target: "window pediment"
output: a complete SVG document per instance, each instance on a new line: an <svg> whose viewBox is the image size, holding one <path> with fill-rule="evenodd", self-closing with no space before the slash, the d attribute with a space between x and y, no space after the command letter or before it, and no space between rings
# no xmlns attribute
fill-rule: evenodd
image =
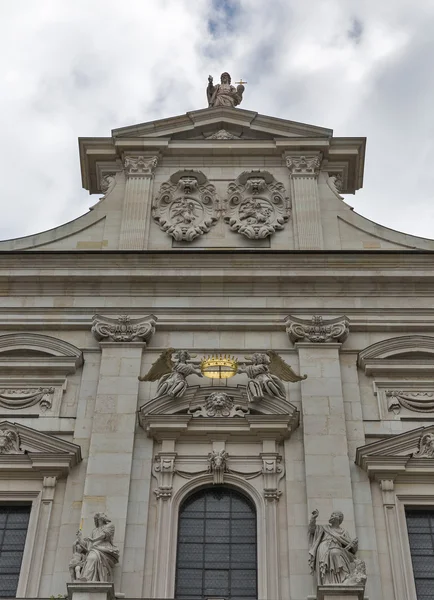
<svg viewBox="0 0 434 600"><path fill-rule="evenodd" d="M25 426L7 421L0 421L0 478L29 472L40 473L41 477L48 475L59 477L64 476L77 464L82 460L80 446Z"/></svg>
<svg viewBox="0 0 434 600"><path fill-rule="evenodd" d="M365 445L357 449L355 463L368 473L369 477L377 480L386 479L403 479L418 482L424 482L428 478L431 482L434 475L434 425L419 428Z"/></svg>
<svg viewBox="0 0 434 600"><path fill-rule="evenodd" d="M279 440L289 437L291 433L299 424L299 412L295 406L289 402L270 397L256 403L248 403L246 386L240 385L236 387L222 386L199 386L189 387L183 397L175 399L171 396L163 396L150 400L139 409L139 422L151 437L158 439L169 430L180 434L201 435L214 431L235 435L254 435L260 438L267 435Z"/></svg>

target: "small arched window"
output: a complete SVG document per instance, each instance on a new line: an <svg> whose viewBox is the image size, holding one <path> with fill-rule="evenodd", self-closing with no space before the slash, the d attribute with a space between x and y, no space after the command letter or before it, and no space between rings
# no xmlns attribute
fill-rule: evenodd
<svg viewBox="0 0 434 600"><path fill-rule="evenodd" d="M253 503L244 495L234 490L220 486L216 486L198 491L187 498L180 507L178 535L175 598L179 600L201 600L212 597L227 598L231 600L255 600L257 596L257 547L256 512Z"/></svg>

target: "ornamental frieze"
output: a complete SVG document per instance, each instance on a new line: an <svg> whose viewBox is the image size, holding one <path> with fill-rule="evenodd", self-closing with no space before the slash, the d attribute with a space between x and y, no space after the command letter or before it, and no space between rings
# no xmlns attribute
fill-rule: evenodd
<svg viewBox="0 0 434 600"><path fill-rule="evenodd" d="M293 316L289 316L286 321L286 330L290 340L294 343L304 341L314 343L336 342L343 343L349 335L349 322L348 318L344 316L333 319L325 319L321 316L315 315L310 320L298 318Z"/></svg>
<svg viewBox="0 0 434 600"><path fill-rule="evenodd" d="M235 182L231 182L228 187L228 197L226 203L224 221L229 224L231 230L239 233L250 239L263 239L269 237L277 231L283 229L290 216L290 203L283 184L277 181L270 173L261 171L242 172Z"/></svg>
<svg viewBox="0 0 434 600"><path fill-rule="evenodd" d="M204 174L198 171L181 171L172 175L169 180L161 185L159 192L152 205L152 216L161 229L176 240L190 242L202 235L209 232L220 216L220 204L215 188L207 179Z"/></svg>

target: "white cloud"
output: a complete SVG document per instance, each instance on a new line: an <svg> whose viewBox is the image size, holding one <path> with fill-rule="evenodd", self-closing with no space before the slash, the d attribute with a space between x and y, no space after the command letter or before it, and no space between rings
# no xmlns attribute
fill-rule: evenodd
<svg viewBox="0 0 434 600"><path fill-rule="evenodd" d="M80 136L108 136L112 128L167 117L206 106L205 87L209 72L216 77L224 70L249 81L242 107L266 114L333 128L337 136L368 136L364 189L349 200L358 212L385 225L423 236L434 237L434 213L431 168L434 135L432 59L433 49L434 4L429 0L419 0L416 11L406 0L311 0L307 3L294 0L135 0L122 4L113 0L37 0L21 0L2 5L2 35L0 39L0 63L3 80L0 108L3 118L1 154L3 207L0 238L19 236L50 228L83 214L94 201L81 187L76 139Z"/></svg>

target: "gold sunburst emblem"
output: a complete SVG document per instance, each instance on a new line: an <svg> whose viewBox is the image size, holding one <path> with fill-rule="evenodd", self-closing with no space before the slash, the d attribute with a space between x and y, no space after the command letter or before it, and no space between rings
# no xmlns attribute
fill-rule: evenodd
<svg viewBox="0 0 434 600"><path fill-rule="evenodd" d="M238 365L238 361L235 357L231 357L228 355L214 355L212 356L204 357L201 362L200 366L202 374L206 377L214 379L224 379L232 377L237 373Z"/></svg>

